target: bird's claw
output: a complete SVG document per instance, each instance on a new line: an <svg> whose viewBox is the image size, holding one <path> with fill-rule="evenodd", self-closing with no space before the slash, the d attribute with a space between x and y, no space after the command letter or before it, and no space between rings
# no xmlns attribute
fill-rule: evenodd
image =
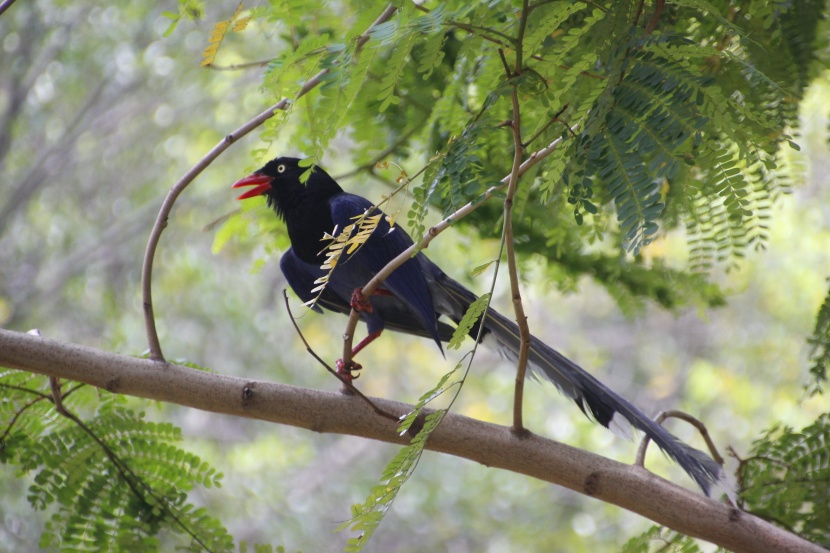
<svg viewBox="0 0 830 553"><path fill-rule="evenodd" d="M349 382L359 378L360 374L352 374L362 369L362 365L351 360L347 363L341 359L337 359L336 364L337 372L341 377Z"/></svg>
<svg viewBox="0 0 830 553"><path fill-rule="evenodd" d="M373 308L368 298L364 297L361 288L356 288L353 292L351 297L350 304L351 308L358 312L365 312L369 313L373 312Z"/></svg>

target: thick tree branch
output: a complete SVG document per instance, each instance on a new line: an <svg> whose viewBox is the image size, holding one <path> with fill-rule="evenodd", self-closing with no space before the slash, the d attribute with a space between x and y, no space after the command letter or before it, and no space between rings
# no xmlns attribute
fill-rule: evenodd
<svg viewBox="0 0 830 553"><path fill-rule="evenodd" d="M671 483L637 466L623 464L528 433L518 438L509 427L487 423L459 415L449 414L429 438L428 449L461 457L492 467L511 471L563 486L632 511L682 533L709 541L735 552L760 553L827 553L822 548L756 517ZM119 355L82 346L0 329L0 366L83 382L112 392L168 402L212 412L286 424L319 432L346 434L393 443L405 443L396 431L396 424L375 415L365 403L354 396L313 390L204 372L167 363L159 371L159 362ZM386 411L403 414L411 410L411 405L375 398L375 403Z"/></svg>

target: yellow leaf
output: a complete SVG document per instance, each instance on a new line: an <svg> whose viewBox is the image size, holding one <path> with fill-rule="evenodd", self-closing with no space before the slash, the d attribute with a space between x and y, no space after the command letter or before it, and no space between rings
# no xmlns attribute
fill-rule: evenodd
<svg viewBox="0 0 830 553"><path fill-rule="evenodd" d="M244 30L247 26L247 25L250 21L250 17L245 17L236 22L233 28L233 32L240 32Z"/></svg>

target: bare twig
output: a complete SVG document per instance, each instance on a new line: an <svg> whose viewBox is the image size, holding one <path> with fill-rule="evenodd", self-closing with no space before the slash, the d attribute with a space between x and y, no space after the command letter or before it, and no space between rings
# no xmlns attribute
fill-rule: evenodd
<svg viewBox="0 0 830 553"><path fill-rule="evenodd" d="M514 147L514 158L506 195L504 202L504 220L503 229L512 301L520 338L520 347L518 356L514 391L513 428L516 432L524 431L522 410L523 406L523 393L529 353L531 336L522 301L516 260L513 230L513 212L514 200L519 180L519 171L524 153L523 143L521 137L521 115L517 84L514 84L511 96L512 106L512 131ZM520 75L523 69L522 46L529 11L528 0L523 0L522 10L516 42L517 44L514 71L510 74L502 51L500 53L505 64L508 79Z"/></svg>
<svg viewBox="0 0 830 553"><path fill-rule="evenodd" d="M514 159L506 196L504 203L504 229L506 253L513 306L517 324L520 332L520 347L517 363L514 396L513 429L518 432L523 431L523 419L522 415L523 393L530 343L530 332L522 301L516 260L512 218L514 201L519 179L519 169L523 155L523 150L520 129L520 109L518 95L518 91L515 87L512 93L513 115L513 123L512 128L514 144Z"/></svg>
<svg viewBox="0 0 830 553"><path fill-rule="evenodd" d="M704 423L692 416L684 412L677 410L667 410L659 413L655 420L658 424L662 424L667 418L678 418L694 426L699 432L703 438L713 458L719 465L723 466L724 460L720 454ZM650 439L648 435L645 435L639 446L635 461L635 465L644 466L644 462L645 456Z"/></svg>
<svg viewBox="0 0 830 553"><path fill-rule="evenodd" d="M4 0L0 5L0 15L1 15L13 4L14 4L15 0Z"/></svg>
<svg viewBox="0 0 830 553"><path fill-rule="evenodd" d="M2 435L0 435L0 452L5 447L7 438L10 435L21 416L30 408L42 401L46 400L50 400L54 401L55 390L52 386L52 377L50 377L50 394L46 394L42 392L24 387L5 384L0 385L0 388L15 390L37 396L19 409L18 408L12 418L8 420L6 427ZM77 384L66 392L60 394L63 400L79 389L87 385L85 384Z"/></svg>
<svg viewBox="0 0 830 553"><path fill-rule="evenodd" d="M498 51L499 56L508 79L510 79L512 75L512 72L505 56L503 49L499 48ZM512 120L511 123L512 125Z"/></svg>
<svg viewBox="0 0 830 553"><path fill-rule="evenodd" d="M147 246L142 267L142 282L141 282L146 331L150 352L150 359L157 361L164 361L156 328L152 300L152 294L151 285L153 262L161 234L166 226L169 215L177 198L191 182L223 152L232 144L259 126L265 121L273 116L275 112L285 108L289 103L287 99L283 99L228 135L180 179L168 193L161 207L155 223L152 229ZM321 72L310 82L315 81L319 82L319 78L325 72Z"/></svg>
<svg viewBox="0 0 830 553"><path fill-rule="evenodd" d="M652 34L656 28L659 22L665 4L665 0L657 0L656 2L655 11L645 30L646 34Z"/></svg>
<svg viewBox="0 0 830 553"><path fill-rule="evenodd" d="M497 44L501 46L517 46L515 38L505 33L490 28L452 21L444 23L449 26L458 28L472 34L480 36L483 39ZM491 33L491 34L499 37L507 42L507 45L493 38L479 33Z"/></svg>
<svg viewBox="0 0 830 553"><path fill-rule="evenodd" d="M517 31L517 35L514 41L516 48L514 74L519 75L523 72L524 68L523 47L523 43L529 15L530 12L528 0L523 0L522 5L522 9L519 21L519 27Z"/></svg>
<svg viewBox="0 0 830 553"><path fill-rule="evenodd" d="M228 71L241 70L253 68L263 67L272 61L272 58L261 60L223 66L216 65L212 63L204 66L205 68L218 71Z"/></svg>
<svg viewBox="0 0 830 553"><path fill-rule="evenodd" d="M359 53L362 48L371 38L370 31L379 25L389 20L396 13L397 9L394 5L389 4L381 14L369 27L366 32L365 32L359 37L355 53Z"/></svg>
<svg viewBox="0 0 830 553"><path fill-rule="evenodd" d="M53 402L58 413L69 418L70 415L63 405L63 396L62 398L60 383L58 377L52 376L48 377Z"/></svg>
<svg viewBox="0 0 830 553"><path fill-rule="evenodd" d="M454 27L467 32L471 34L479 36L483 39L498 45L503 48L512 46L515 47L515 38L507 34L492 28L468 24L455 21L449 21L442 24L449 27ZM424 13L429 13L432 11L420 4L415 3L415 8ZM495 38L480 33L490 33L507 41L507 44Z"/></svg>
<svg viewBox="0 0 830 553"><path fill-rule="evenodd" d="M569 106L569 104L565 104L541 129L532 136L527 141L522 144L525 149L547 130L550 126L556 122L562 122L566 128L570 128L568 124L558 118Z"/></svg>
<svg viewBox="0 0 830 553"><path fill-rule="evenodd" d="M0 452L3 452L7 444L6 440L11 433L21 416L30 408L36 404L50 397L37 391L28 389L24 391L34 394L38 396L27 403L17 410L11 419L7 419L6 427L2 435L0 435ZM9 385L5 387L12 388Z"/></svg>
<svg viewBox="0 0 830 553"><path fill-rule="evenodd" d="M375 413L383 417L397 422L401 418L376 406L369 398L353 385L351 381L333 369L313 350L308 342L305 338L295 319L291 310L287 292L283 288L283 294L286 308L290 319L298 335L305 346L309 354L322 365L330 373L339 379L343 385L346 391L356 395L369 404Z"/></svg>
<svg viewBox="0 0 830 553"><path fill-rule="evenodd" d="M373 168L380 162L393 153L411 137L416 131L420 130L419 126L414 126L398 137L396 141L381 152L375 156L373 160L355 168L345 173L335 176L335 180L345 179L354 176L363 171L371 170Z"/></svg>
<svg viewBox="0 0 830 553"><path fill-rule="evenodd" d="M642 13L644 6L644 0L640 0L634 17L632 22L632 26L634 26L638 25L640 17Z"/></svg>
<svg viewBox="0 0 830 553"><path fill-rule="evenodd" d="M177 198L194 179L223 152L232 144L259 126L274 115L277 111L286 109L292 103L288 98L284 98L227 136L218 144L195 166L178 181L168 193L162 205L151 233L146 250L142 270L142 292L146 331L150 350L150 359L157 361L164 361L156 327L153 308L151 286L153 261L161 234L166 226L169 215ZM295 100L303 96L320 84L322 78L330 71L326 68L307 81L296 96ZM387 20L395 13L396 9L390 5L372 25L377 25ZM369 40L369 34L363 34L358 42L358 48Z"/></svg>

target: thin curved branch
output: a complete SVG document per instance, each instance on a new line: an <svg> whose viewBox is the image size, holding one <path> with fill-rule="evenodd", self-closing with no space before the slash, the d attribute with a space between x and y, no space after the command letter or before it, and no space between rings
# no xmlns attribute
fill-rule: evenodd
<svg viewBox="0 0 830 553"><path fill-rule="evenodd" d="M513 426L515 431L520 432L524 429L522 411L524 386L530 347L531 336L522 301L515 250L515 243L513 229L513 214L514 200L519 180L519 171L524 153L521 136L521 116L518 89L514 87L511 95L513 112L512 129L514 148L514 158L504 203L504 226L505 247L511 291L511 295L516 321L520 335L520 346L516 369L514 392ZM520 54L517 52L517 64L521 63Z"/></svg>
<svg viewBox="0 0 830 553"><path fill-rule="evenodd" d="M150 235L142 266L141 285L145 324L151 359L157 361L163 361L164 359L156 327L152 299L152 274L153 262L161 234L166 226L169 215L177 198L192 181L223 152L232 144L272 117L277 111L286 109L291 103L288 98L284 98L228 135L179 180L168 193L162 205ZM324 69L307 81L296 96L295 100L303 96L320 84L322 79L330 70ZM390 4L372 25L370 29L392 17L397 10ZM358 39L357 49L359 50L370 38L368 31Z"/></svg>
<svg viewBox="0 0 830 553"><path fill-rule="evenodd" d="M448 21L445 25L458 28L471 34L478 35L483 39L494 43L505 48L511 46L516 47L517 43L515 38L505 33L491 28L479 26L453 21ZM490 33L508 42L507 45L489 36L480 33Z"/></svg>
<svg viewBox="0 0 830 553"><path fill-rule="evenodd" d="M516 46L516 39L506 33L487 27L479 26L453 21L448 21L442 24L449 27L454 27L467 32L471 34L479 36L483 39L498 45L503 48ZM419 3L415 3L415 8L424 13L429 13L432 11ZM506 41L506 44L495 38L480 33L490 33Z"/></svg>
<svg viewBox="0 0 830 553"><path fill-rule="evenodd" d="M15 0L4 0L0 5L0 15L1 15L13 4L14 4Z"/></svg>
<svg viewBox="0 0 830 553"><path fill-rule="evenodd" d="M645 30L645 33L651 35L656 28L658 24L663 10L665 5L665 0L657 0L656 2L655 11Z"/></svg>
<svg viewBox="0 0 830 553"><path fill-rule="evenodd" d="M529 433L517 437L510 428L448 413L427 442L427 449L456 456L560 485L632 511L684 534L706 540L737 553L827 553L824 549L752 515L671 483L635 465L626 465ZM120 355L87 347L0 329L0 366L83 382L113 392L186 406L206 411L286 424L318 432L346 434L398 444L407 443L411 438L397 435L397 425L376 415L369 407L356 397L222 375L166 363L161 371L157 361ZM404 414L412 410L410 405L383 399L372 400L387 412Z"/></svg>
<svg viewBox="0 0 830 553"><path fill-rule="evenodd" d="M667 418L677 418L690 424L696 428L705 442L715 462L722 466L724 465L724 458L721 456L704 423L690 414L677 410L666 410L659 413L654 419L657 424L662 424ZM646 435L641 442L635 460L635 464L643 466L648 445L650 442L650 437Z"/></svg>
<svg viewBox="0 0 830 553"><path fill-rule="evenodd" d="M512 122L511 126L514 148L514 158L504 203L504 215L503 230L512 300L517 325L519 329L520 345L517 363L514 390L513 429L518 433L524 430L522 413L524 388L530 345L531 336L522 301L515 250L515 242L513 230L513 213L514 201L519 181L519 171L524 153L524 148L521 133L521 113L518 86L514 81L511 95L512 109ZM503 52L499 50L505 68L507 80L519 75L523 72L523 42L529 13L528 0L523 0L522 9L516 40L515 66L511 74Z"/></svg>
<svg viewBox="0 0 830 553"><path fill-rule="evenodd" d="M482 195L463 206L427 231L421 242L412 245L393 259L366 284L362 290L362 294L366 298L370 297L390 274L419 251L427 248L431 241L455 222L463 218L476 209L496 192L500 190L509 183L512 173L503 178L499 184L492 186ZM517 179L534 166L552 153L562 140L561 136L547 146L533 153L519 166ZM360 317L359 313L352 308L344 334L343 361L347 364L351 359L351 353L354 334Z"/></svg>
<svg viewBox="0 0 830 553"><path fill-rule="evenodd" d="M295 319L291 310L287 292L284 288L283 290L283 296L287 312L294 328L309 354L317 361L330 373L340 380L344 388L344 392L354 394L367 403L373 410L378 415L391 420L398 421L398 417L379 408L369 398L353 385L353 383L328 365L313 349L307 341Z"/></svg>
<svg viewBox="0 0 830 553"><path fill-rule="evenodd" d="M374 157L374 159L347 172L333 177L338 181L352 177L364 171L371 171L379 163L394 152L411 138L411 136L421 129L419 126L414 126L399 136L396 141Z"/></svg>
<svg viewBox="0 0 830 553"><path fill-rule="evenodd" d="M265 121L273 116L275 112L285 108L289 103L287 99L283 99L228 135L218 144L192 168L171 188L162 204L149 238L142 266L141 283L144 317L150 353L150 359L157 361L163 361L164 359L156 328L152 298L152 276L153 262L161 234L167 225L169 215L178 197L190 183L222 153L232 144L259 126ZM323 72L312 78L318 82Z"/></svg>
<svg viewBox="0 0 830 553"><path fill-rule="evenodd" d="M526 148L532 143L548 129L552 125L557 122L563 123L569 129L569 125L565 122L559 119L559 116L570 106L566 104L560 108L560 109L554 116L549 119L549 121L530 138L523 143L523 147Z"/></svg>
<svg viewBox="0 0 830 553"><path fill-rule="evenodd" d="M207 69L218 71L232 71L263 67L268 65L272 60L274 58L270 58L261 60L223 66L216 65L212 63L204 66Z"/></svg>

